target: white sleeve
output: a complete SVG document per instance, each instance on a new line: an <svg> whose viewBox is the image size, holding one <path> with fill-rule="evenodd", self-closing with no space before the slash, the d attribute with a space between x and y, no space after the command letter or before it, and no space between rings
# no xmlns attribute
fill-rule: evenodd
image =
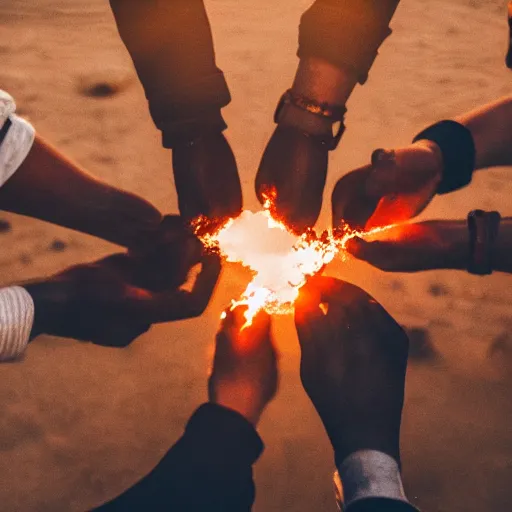
<svg viewBox="0 0 512 512"><path fill-rule="evenodd" d="M398 464L390 455L374 450L361 450L351 454L342 462L334 479L337 498L340 508L345 507L352 503L368 498L385 498L408 502L404 491Z"/></svg>
<svg viewBox="0 0 512 512"><path fill-rule="evenodd" d="M30 294L23 288L19 286L10 286L12 287L0 288L0 362L14 359L20 356L24 351L29 341L34 319L34 303Z"/></svg>
<svg viewBox="0 0 512 512"><path fill-rule="evenodd" d="M35 131L32 125L15 114L16 105L12 97L7 93L0 89L0 130L3 128L5 123L10 120L11 124L3 140L0 144L0 188L15 173L25 159L31 148L35 137Z"/></svg>

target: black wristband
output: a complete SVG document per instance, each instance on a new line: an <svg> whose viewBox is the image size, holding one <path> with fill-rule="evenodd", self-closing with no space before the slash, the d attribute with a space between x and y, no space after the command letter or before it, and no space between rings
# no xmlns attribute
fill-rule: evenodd
<svg viewBox="0 0 512 512"><path fill-rule="evenodd" d="M462 188L470 183L475 166L475 147L473 137L469 129L462 125L454 121L448 120L444 120L429 127L416 136L413 141L414 142L421 140L429 140L435 143L439 147L442 154L443 162L443 178L437 189L437 194L445 194Z"/></svg>

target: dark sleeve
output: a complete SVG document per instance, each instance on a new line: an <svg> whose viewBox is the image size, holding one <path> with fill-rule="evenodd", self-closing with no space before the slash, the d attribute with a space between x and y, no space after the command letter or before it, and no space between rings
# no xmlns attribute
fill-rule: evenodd
<svg viewBox="0 0 512 512"><path fill-rule="evenodd" d="M345 512L419 512L416 508L410 504L405 502L391 499L381 498L368 498L353 503L346 507Z"/></svg>
<svg viewBox="0 0 512 512"><path fill-rule="evenodd" d="M391 33L389 23L398 5L400 0L316 0L310 8L302 15L299 30L299 45L298 54L299 58L310 57L315 57L323 59L338 67L347 67L357 74L360 83L365 83L368 73L377 55L379 47Z"/></svg>
<svg viewBox="0 0 512 512"><path fill-rule="evenodd" d="M164 147L171 147L177 137L196 136L201 130L223 130L226 126L219 110L230 102L230 94L222 71L216 66L212 34L203 0L109 0L120 35L131 57L149 103L150 113L156 125L162 132Z"/></svg>
<svg viewBox="0 0 512 512"><path fill-rule="evenodd" d="M236 412L213 404L204 404L193 414L186 427L184 435L169 451L153 471L119 497L95 510L104 512L109 511L200 511L229 512L250 511L255 497L255 491L252 473L252 466L263 450L262 442L252 425Z"/></svg>

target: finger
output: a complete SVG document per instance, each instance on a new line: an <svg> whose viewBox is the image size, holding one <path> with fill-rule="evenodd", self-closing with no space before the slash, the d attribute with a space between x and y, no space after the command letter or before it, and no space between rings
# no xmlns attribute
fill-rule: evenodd
<svg viewBox="0 0 512 512"><path fill-rule="evenodd" d="M316 292L319 296L320 302L328 305L329 307L337 302L346 303L356 297L368 295L362 289L350 283L335 278L319 276L316 276L310 280L309 285L315 287Z"/></svg>
<svg viewBox="0 0 512 512"><path fill-rule="evenodd" d="M221 267L219 256L211 254L203 257L202 265L202 269L196 280L194 287L191 292L183 290L172 290L167 292L155 293L146 292L145 295L139 292L139 296L135 300L134 308L138 308L143 318L150 323L157 323L180 320L200 316L206 308L213 292L219 276Z"/></svg>
<svg viewBox="0 0 512 512"><path fill-rule="evenodd" d="M400 247L399 242L391 242L375 241L371 242L358 238L354 238L347 243L346 249L357 258L367 262L372 265L384 271L393 271L398 270L402 267L401 262L403 254L403 248Z"/></svg>
<svg viewBox="0 0 512 512"><path fill-rule="evenodd" d="M315 285L305 285L300 291L299 296L295 303L295 321L299 342L303 351L309 345L315 342L316 339L321 338L325 335L326 325L324 314L320 306L320 294Z"/></svg>
<svg viewBox="0 0 512 512"><path fill-rule="evenodd" d="M92 340L94 343L102 346L123 348L127 346L137 338L148 331L152 327L148 324L131 324L124 322L118 322L111 325L104 330L96 339Z"/></svg>
<svg viewBox="0 0 512 512"><path fill-rule="evenodd" d="M366 193L365 186L366 181L372 168L368 165L367 167L354 171L341 178L336 185L332 195L332 219L334 228L343 227L344 224L348 224L352 229L362 229L373 213L378 203L378 198L371 197Z"/></svg>
<svg viewBox="0 0 512 512"><path fill-rule="evenodd" d="M197 277L193 288L189 295L190 297L189 301L195 311L197 317L203 313L206 308L215 289L221 270L221 257L217 254L205 254L202 259L202 267L201 271Z"/></svg>
<svg viewBox="0 0 512 512"><path fill-rule="evenodd" d="M398 167L396 159L396 154L394 150L378 149L373 152L371 159L372 168L365 183L365 189L367 194L372 197L380 198L386 195L396 194L402 192L403 181L402 179L402 170Z"/></svg>
<svg viewBox="0 0 512 512"><path fill-rule="evenodd" d="M383 244L379 242L369 242L359 237L355 237L347 241L345 248L348 252L359 259L366 261L372 264L378 259L379 250Z"/></svg>
<svg viewBox="0 0 512 512"><path fill-rule="evenodd" d="M403 194L397 197L386 196L381 199L372 215L365 226L366 231L379 227L402 223L416 216L424 209L428 202L423 199L419 199L415 194Z"/></svg>
<svg viewBox="0 0 512 512"><path fill-rule="evenodd" d="M422 173L412 168L407 158L408 150L394 150L376 149L372 155L372 169L366 182L366 191L370 196L379 198L387 195L408 194L416 191L420 185L424 183L424 177Z"/></svg>
<svg viewBox="0 0 512 512"><path fill-rule="evenodd" d="M251 323L248 325L245 315L246 307L237 307L229 313L226 319L226 323L228 338L231 342L233 348L239 351L248 352L260 349L267 344L270 348L272 344L271 333L271 320L269 315L265 312L261 310L251 319Z"/></svg>
<svg viewBox="0 0 512 512"><path fill-rule="evenodd" d="M96 267L100 267L104 269L107 269L125 281L130 282L135 271L135 266L134 259L126 253L117 253L109 256L97 261L92 264Z"/></svg>

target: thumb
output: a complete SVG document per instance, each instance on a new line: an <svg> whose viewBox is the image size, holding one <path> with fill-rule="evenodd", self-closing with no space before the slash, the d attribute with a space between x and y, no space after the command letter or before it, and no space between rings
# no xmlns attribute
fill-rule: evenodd
<svg viewBox="0 0 512 512"><path fill-rule="evenodd" d="M300 346L302 350L314 342L324 328L325 322L325 316L320 307L321 299L320 291L316 290L313 286L306 284L301 290L298 298L295 303L295 322Z"/></svg>
<svg viewBox="0 0 512 512"><path fill-rule="evenodd" d="M372 169L366 181L366 193L370 196L376 198L403 192L402 182L401 177L402 173L400 168L397 164L395 150L378 149L373 152L371 159Z"/></svg>
<svg viewBox="0 0 512 512"><path fill-rule="evenodd" d="M355 237L348 240L345 248L350 254L359 259L375 265L381 259L382 253L382 243L378 242L369 242L359 237Z"/></svg>
<svg viewBox="0 0 512 512"><path fill-rule="evenodd" d="M271 322L270 317L265 311L259 311L252 319L250 324L248 324L245 314L247 310L247 306L237 306L236 308L227 311L221 330L227 333L228 340L233 346L237 350L249 351L255 349L271 339Z"/></svg>

